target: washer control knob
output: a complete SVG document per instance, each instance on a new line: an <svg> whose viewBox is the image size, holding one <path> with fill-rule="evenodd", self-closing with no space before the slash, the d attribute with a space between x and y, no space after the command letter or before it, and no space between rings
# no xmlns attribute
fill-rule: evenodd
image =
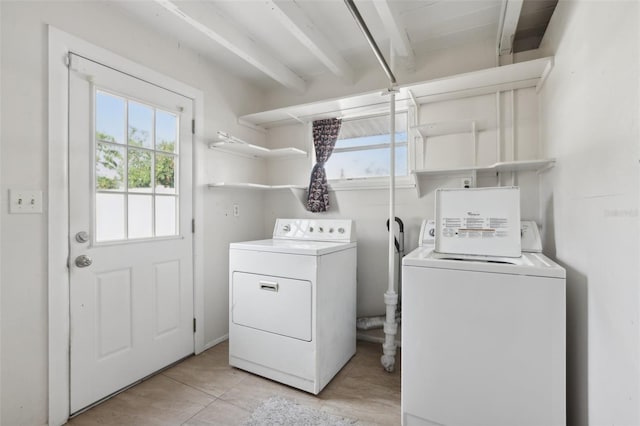
<svg viewBox="0 0 640 426"><path fill-rule="evenodd" d="M338 232L341 234L344 234L345 233L345 229L343 227L339 227L341 228L338 228Z"/></svg>

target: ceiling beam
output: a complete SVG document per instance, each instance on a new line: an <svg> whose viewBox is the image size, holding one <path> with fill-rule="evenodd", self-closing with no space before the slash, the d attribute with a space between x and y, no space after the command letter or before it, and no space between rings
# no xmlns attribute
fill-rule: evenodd
<svg viewBox="0 0 640 426"><path fill-rule="evenodd" d="M498 54L501 56L511 54L513 50L513 43L520 16L520 15L524 0L503 0L502 13L498 31Z"/></svg>
<svg viewBox="0 0 640 426"><path fill-rule="evenodd" d="M265 0L265 2L271 10L278 21L335 75L347 82L352 84L354 77L354 73L351 67L337 51L336 47L331 44L321 31L319 31L297 4L291 1L273 0Z"/></svg>
<svg viewBox="0 0 640 426"><path fill-rule="evenodd" d="M195 29L221 45L279 83L288 88L301 92L306 90L306 82L283 64L271 56L266 49L257 44L243 32L234 26L222 16L214 11L208 2L182 2L180 8L170 0L153 0L158 4L182 20ZM197 15L198 19L192 18Z"/></svg>
<svg viewBox="0 0 640 426"><path fill-rule="evenodd" d="M393 8L389 0L374 0L373 3L378 14L382 21L386 31L390 37L392 49L396 55L404 58L408 69L413 69L415 66L415 56L405 28L401 25L401 21L398 13Z"/></svg>

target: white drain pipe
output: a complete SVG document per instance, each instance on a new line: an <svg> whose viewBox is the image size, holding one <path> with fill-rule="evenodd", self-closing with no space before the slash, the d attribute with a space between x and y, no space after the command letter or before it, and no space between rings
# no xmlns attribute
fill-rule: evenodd
<svg viewBox="0 0 640 426"><path fill-rule="evenodd" d="M389 221L392 226L395 220L395 92L393 87L396 83L396 79L358 10L353 0L343 0L365 37L389 80L390 86L389 91L390 95L390 128L391 132L390 157L390 212ZM395 318L398 297L394 288L395 266L395 256L394 233L389 231L389 258L388 289L384 296L386 308L386 320L384 324L385 340L383 347L383 354L381 362L387 372L393 372L395 365L395 357L396 353L395 336L397 332L397 324Z"/></svg>
<svg viewBox="0 0 640 426"><path fill-rule="evenodd" d="M387 291L384 295L384 300L386 307L386 319L384 326L385 340L383 344L383 354L381 358L381 362L386 371L393 372L395 367L396 346L395 341L395 337L397 333L396 310L397 308L398 296L394 288L396 272L394 232L392 232L393 226L395 222L395 118L395 92L390 88L390 173L389 204L389 224L390 222L388 249L388 287Z"/></svg>

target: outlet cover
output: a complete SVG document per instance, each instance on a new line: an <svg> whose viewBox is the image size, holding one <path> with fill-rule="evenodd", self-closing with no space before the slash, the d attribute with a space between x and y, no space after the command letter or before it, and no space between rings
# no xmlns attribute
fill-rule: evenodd
<svg viewBox="0 0 640 426"><path fill-rule="evenodd" d="M472 176L462 177L461 184L462 188L471 188L475 187L475 183L473 178Z"/></svg>

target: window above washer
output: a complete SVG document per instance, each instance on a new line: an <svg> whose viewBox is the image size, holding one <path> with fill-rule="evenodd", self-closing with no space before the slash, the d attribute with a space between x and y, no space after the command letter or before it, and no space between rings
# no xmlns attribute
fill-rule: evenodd
<svg viewBox="0 0 640 426"><path fill-rule="evenodd" d="M328 179L336 182L352 180L373 180L390 176L390 151L389 114L384 114L343 120L338 138L333 153L325 165ZM396 158L396 177L408 176L409 153L408 144L408 113L404 111L396 114L396 132L395 136L396 146L395 152Z"/></svg>

